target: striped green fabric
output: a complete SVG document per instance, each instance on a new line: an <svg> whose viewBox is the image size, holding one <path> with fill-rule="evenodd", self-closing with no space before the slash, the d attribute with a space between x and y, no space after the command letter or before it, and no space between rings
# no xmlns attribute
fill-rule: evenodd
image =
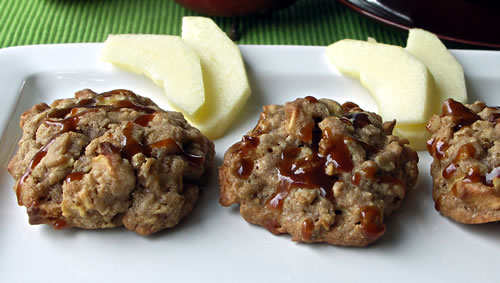
<svg viewBox="0 0 500 283"><path fill-rule="evenodd" d="M178 5L172 0L0 0L0 48L11 46L56 43L91 42L102 42L108 34L127 33L180 34L182 16L197 14ZM240 18L241 37L239 44L326 45L338 40L347 38L366 39L369 35L381 42L404 45L408 33L379 24L356 13L334 0L300 0L288 8L271 14L244 17ZM224 29L228 29L235 19L215 17L215 21ZM459 44L447 44L453 48L461 48Z"/></svg>

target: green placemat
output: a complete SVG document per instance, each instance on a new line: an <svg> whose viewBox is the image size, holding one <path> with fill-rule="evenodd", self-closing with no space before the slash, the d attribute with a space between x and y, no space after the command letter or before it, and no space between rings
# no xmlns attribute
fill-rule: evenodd
<svg viewBox="0 0 500 283"><path fill-rule="evenodd" d="M11 46L37 44L83 42L102 42L109 33L131 33L180 34L182 16L197 14L178 5L172 0L0 0L0 48ZM356 13L336 1L330 0L300 0L286 9L266 15L242 17L240 20L241 34L240 44L275 44L298 45L327 45L337 40L347 38L366 39L369 35L381 42L404 45L408 33L379 24ZM228 29L233 22L232 18L214 17L215 21L224 29ZM458 44L447 44L453 48L462 47Z"/></svg>

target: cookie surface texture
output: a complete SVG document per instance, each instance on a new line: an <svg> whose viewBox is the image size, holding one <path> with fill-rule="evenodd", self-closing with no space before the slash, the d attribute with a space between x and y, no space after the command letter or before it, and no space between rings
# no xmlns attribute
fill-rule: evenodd
<svg viewBox="0 0 500 283"><path fill-rule="evenodd" d="M18 150L9 164L9 171L16 181L14 188L19 204L26 206L30 224L50 224L56 228L77 227L91 229L123 226L140 234L146 235L174 226L191 211L198 197L200 185L209 174L214 156L214 145L196 129L190 126L180 113L161 110L150 99L139 96L128 90L115 90L99 94L87 89L76 93L74 98L56 100L50 106L44 103L35 105L21 116L20 125L23 131Z"/></svg>
<svg viewBox="0 0 500 283"><path fill-rule="evenodd" d="M220 202L224 207L239 203L241 216L251 223L262 225L274 234L289 233L294 241L307 242L325 242L336 245L367 246L385 233L384 218L398 207L407 194L415 185L418 174L418 155L406 145L407 141L391 135L395 122L383 123L379 115L361 110L355 103L339 104L332 100L307 97L280 105L264 105L258 125L225 153L224 161L219 171L220 189Z"/></svg>
<svg viewBox="0 0 500 283"><path fill-rule="evenodd" d="M430 120L427 126L432 135L427 144L428 150L432 156L431 173L433 180L433 188L432 193L435 204L435 208L443 214L461 223L476 224L496 221L500 221L500 123L500 109L496 107L489 107L480 101L470 104L462 104L450 99L443 104L441 116L434 115Z"/></svg>

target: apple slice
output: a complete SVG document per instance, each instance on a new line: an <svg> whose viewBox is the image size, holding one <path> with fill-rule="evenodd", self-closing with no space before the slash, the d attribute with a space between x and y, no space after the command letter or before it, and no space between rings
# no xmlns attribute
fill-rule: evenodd
<svg viewBox="0 0 500 283"><path fill-rule="evenodd" d="M434 82L426 66L419 60L400 47L396 46L364 41L345 39L332 44L326 48L326 55L341 72L360 79L361 84L371 92L378 104L379 113L385 121L396 119L399 125L410 125L426 123L432 112L436 103L433 99L432 93Z"/></svg>
<svg viewBox="0 0 500 283"><path fill-rule="evenodd" d="M105 42L101 54L101 59L112 63L127 70L140 74L144 74L160 86L164 88L166 101L175 108L181 111L188 117L194 117L205 101L205 96L203 79L199 56L178 36L160 35L132 34L122 34L120 35L109 35Z"/></svg>
<svg viewBox="0 0 500 283"><path fill-rule="evenodd" d="M436 113L439 112L439 108L446 99L451 98L462 103L466 103L467 97L465 81L463 68L460 64L435 34L429 32L421 29L410 29L406 49L408 52L423 62L427 66L435 81L436 90L439 95L439 100L436 104Z"/></svg>
<svg viewBox="0 0 500 283"><path fill-rule="evenodd" d="M396 125L393 131L393 134L408 139L411 147L415 150L419 151L426 150L426 141L431 137L430 133L426 129L426 124L408 125Z"/></svg>
<svg viewBox="0 0 500 283"><path fill-rule="evenodd" d="M200 57L205 87L206 102L200 109L198 114L193 118L188 117L189 121L211 139L221 137L240 111L251 93L247 77L243 60L239 49L215 23L210 18L200 17L184 17L182 23L182 38Z"/></svg>

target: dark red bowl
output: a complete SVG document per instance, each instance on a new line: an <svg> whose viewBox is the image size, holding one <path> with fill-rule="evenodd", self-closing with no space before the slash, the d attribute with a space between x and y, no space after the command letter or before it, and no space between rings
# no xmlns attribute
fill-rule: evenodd
<svg viewBox="0 0 500 283"><path fill-rule="evenodd" d="M202 14L213 16L238 16L270 12L279 9L287 7L297 0L174 0L179 4L187 8Z"/></svg>
<svg viewBox="0 0 500 283"><path fill-rule="evenodd" d="M371 0L341 0L339 1L356 11L373 19L392 26L403 29L407 29L417 27L433 32L443 39L462 43L496 48L500 48L500 1L477 0Z"/></svg>

